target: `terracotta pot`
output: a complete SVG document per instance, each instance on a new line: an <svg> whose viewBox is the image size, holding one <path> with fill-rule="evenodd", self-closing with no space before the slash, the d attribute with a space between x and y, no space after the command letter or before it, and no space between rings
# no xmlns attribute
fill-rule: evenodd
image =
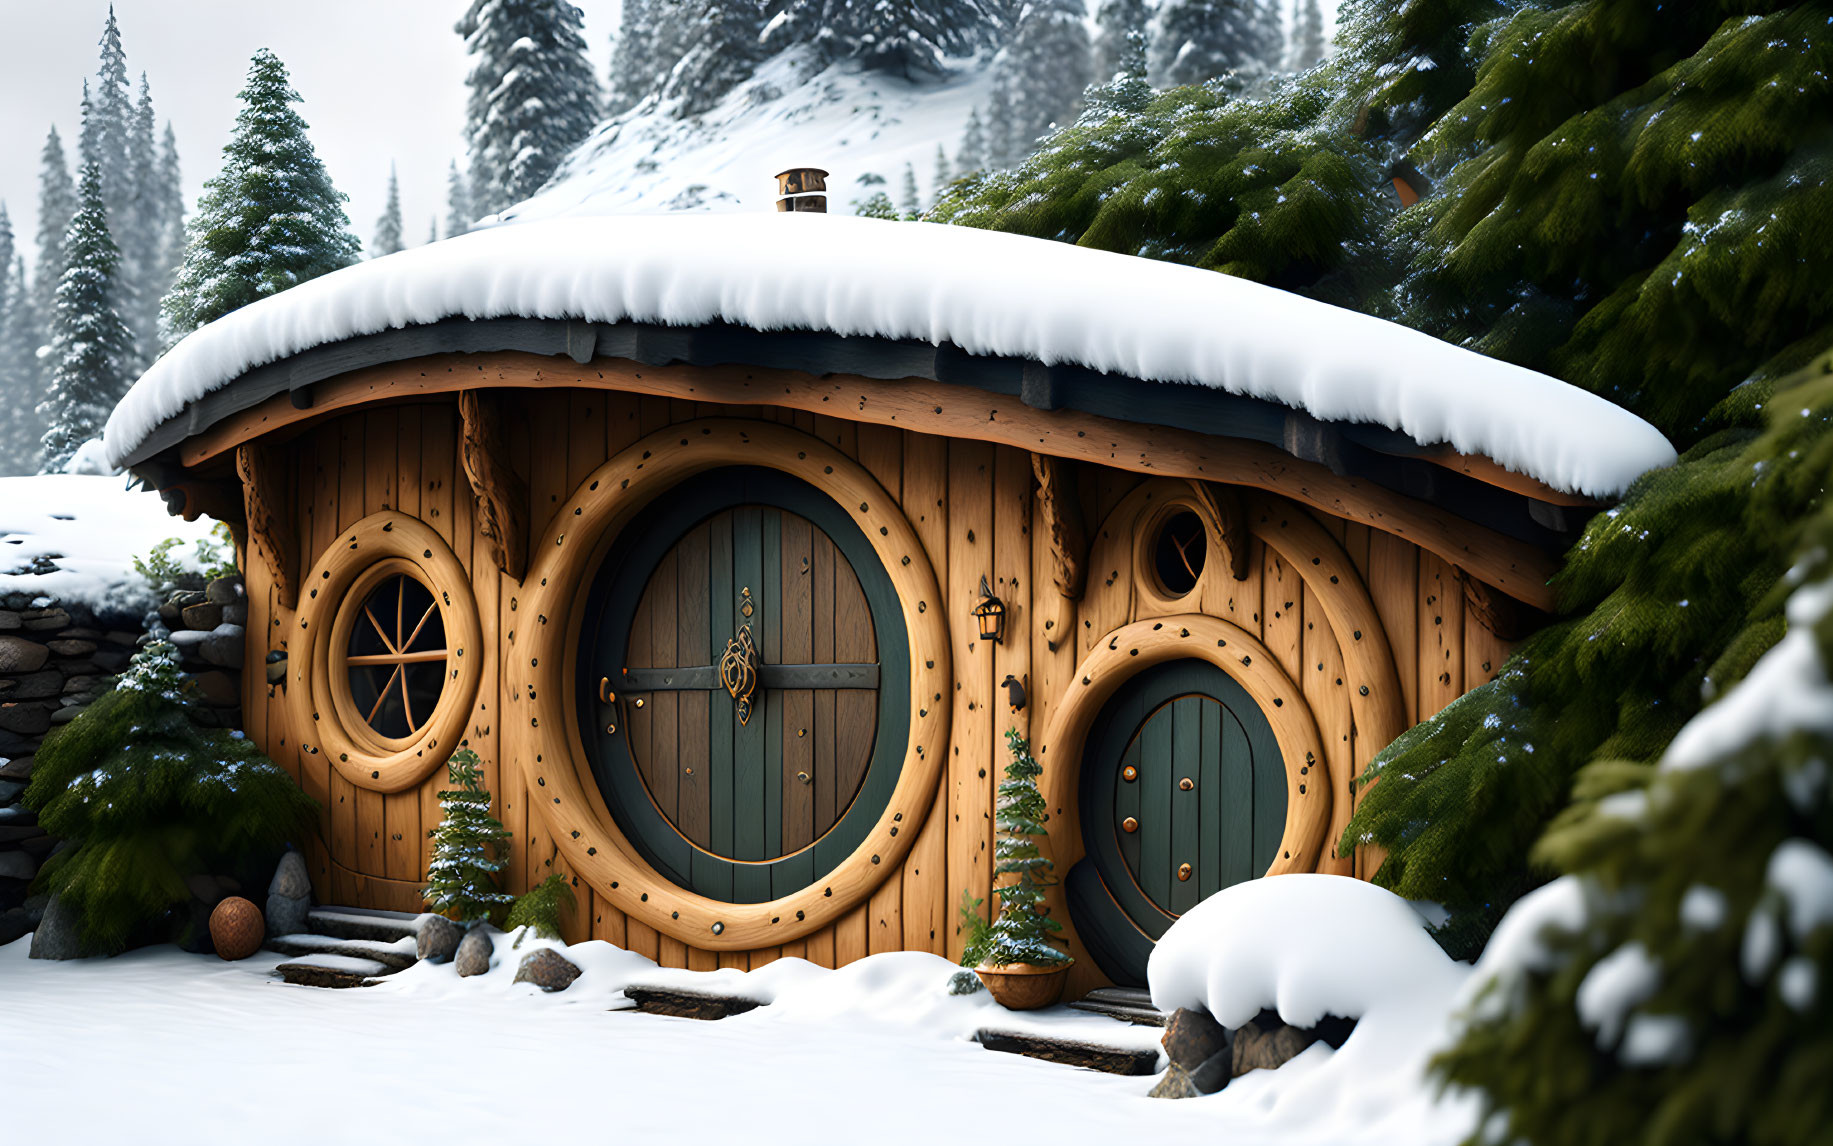
<svg viewBox="0 0 1833 1146"><path fill-rule="evenodd" d="M1031 1010L1053 1005L1061 998L1072 961L1055 965L1039 965L1023 963L1000 965L983 964L975 968L975 973L996 1001L1009 1010Z"/></svg>

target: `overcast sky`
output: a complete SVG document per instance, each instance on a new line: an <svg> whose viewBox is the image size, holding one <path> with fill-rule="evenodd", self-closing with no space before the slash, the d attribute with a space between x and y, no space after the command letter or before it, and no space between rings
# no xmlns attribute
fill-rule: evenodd
<svg viewBox="0 0 1833 1146"><path fill-rule="evenodd" d="M207 178L215 173L234 121L249 59L262 46L274 50L288 66L315 146L337 186L350 196L349 211L356 234L367 243L383 206L390 162L398 163L407 240L422 242L435 215L444 223L446 166L461 155L467 57L453 27L469 0L115 0L134 96L142 70L148 75L161 134L168 119L175 127L189 210ZM74 165L83 79L96 73L109 0L0 0L0 23L11 41L0 71L0 191L28 259L33 257L39 160L47 129L55 123ZM585 12L585 28L596 71L605 76L620 0L573 0ZM1328 19L1337 0L1324 0Z"/></svg>

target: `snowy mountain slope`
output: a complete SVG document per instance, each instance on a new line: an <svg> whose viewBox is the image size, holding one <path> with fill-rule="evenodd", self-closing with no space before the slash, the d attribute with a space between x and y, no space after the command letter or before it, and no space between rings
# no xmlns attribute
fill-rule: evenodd
<svg viewBox="0 0 1833 1146"><path fill-rule="evenodd" d="M851 203L881 189L897 200L905 163L912 164L924 207L934 198L936 149L940 144L953 162L970 109L985 103L991 76L984 60L964 60L944 79L914 83L846 60L816 71L805 48L794 47L760 64L753 79L739 86L703 116L679 120L655 97L601 126L565 163L553 182L533 198L503 213L498 221L525 221L559 216L682 210L770 210L776 196L775 174L791 166L819 166L829 171L829 210L851 214ZM884 186L861 186L860 176L881 175Z"/></svg>

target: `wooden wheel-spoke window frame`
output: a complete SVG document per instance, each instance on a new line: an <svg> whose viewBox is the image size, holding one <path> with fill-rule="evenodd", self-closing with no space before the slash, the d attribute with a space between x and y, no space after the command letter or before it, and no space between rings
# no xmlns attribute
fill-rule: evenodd
<svg viewBox="0 0 1833 1146"><path fill-rule="evenodd" d="M343 728L381 754L412 744L416 733L429 723L439 698L416 713L409 683L408 671L417 666L439 665L442 679L439 695L443 695L445 681L455 675L437 592L417 575L417 567L403 558L388 558L368 568L352 585L334 621L330 645L334 662L342 663L329 674L333 702ZM395 695L400 697L408 730L407 737L388 737L375 725ZM367 705L356 700L355 677L365 670L384 673L375 701ZM432 599L424 609L405 609L408 582L420 586ZM361 655L353 651L360 636L380 640L382 652ZM442 622L436 627L430 624L437 617Z"/></svg>
<svg viewBox="0 0 1833 1146"><path fill-rule="evenodd" d="M864 900L902 864L934 799L949 747L948 696L953 690L945 608L926 550L896 501L859 463L820 439L790 427L745 420L711 418L670 426L637 442L600 467L559 506L546 532L533 547L522 591L509 601L519 624L506 636L504 725L531 785L530 832L543 831L568 867L608 903L640 922L704 950L743 950L790 942L833 923ZM696 894L661 876L622 833L592 776L573 705L537 706L528 698L575 696L587 583L622 530L652 501L698 473L729 465L764 466L798 477L832 497L860 528L891 581L908 635L909 725L892 794L856 848L801 890L761 903L731 903Z"/></svg>
<svg viewBox="0 0 1833 1146"><path fill-rule="evenodd" d="M1200 598L1200 591L1217 564L1214 557L1222 543L1220 523L1212 520L1212 516L1197 498L1182 491L1182 483L1165 483L1174 491L1141 517L1141 528L1136 528L1133 535L1134 584L1139 588L1145 612L1173 612L1188 609L1192 601ZM1192 514L1204 529L1204 550L1198 564L1191 571L1192 585L1177 591L1166 585L1158 570L1157 556L1161 535L1178 516Z"/></svg>
<svg viewBox="0 0 1833 1146"><path fill-rule="evenodd" d="M338 537L306 579L289 654L288 702L300 733L301 751L323 757L354 785L373 791L398 792L418 784L445 760L462 736L482 668L481 629L467 571L434 530L416 518L385 510L364 519ZM382 692L401 688L406 665L442 662L442 689L429 712L412 711L408 737L387 738L370 725L374 711L365 711L352 694L351 675L357 669L386 662L403 671L390 677ZM366 604L376 589L404 576L428 590L445 634L439 647L421 647L430 615L401 618L397 634L393 615L376 618ZM352 658L349 648L362 627L374 627L387 652Z"/></svg>

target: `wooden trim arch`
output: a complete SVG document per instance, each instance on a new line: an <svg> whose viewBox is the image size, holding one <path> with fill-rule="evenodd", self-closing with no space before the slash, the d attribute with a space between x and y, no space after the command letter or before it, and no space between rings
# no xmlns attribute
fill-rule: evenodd
<svg viewBox="0 0 1833 1146"><path fill-rule="evenodd" d="M896 502L863 467L830 445L788 426L711 417L668 427L643 438L600 467L564 501L531 554L523 592L510 599L502 670L506 675L505 755L514 757L527 776L538 818L570 870L621 911L661 932L706 950L743 950L794 941L838 920L902 865L935 796L947 752L952 679L943 599L923 545ZM678 887L655 871L623 835L591 775L573 703L588 584L619 533L642 508L682 480L715 467L737 464L778 469L822 489L853 517L893 581L909 637L911 718L902 768L889 802L858 848L811 886L770 902L742 904L713 900ZM565 699L535 708L536 695Z"/></svg>
<svg viewBox="0 0 1833 1146"><path fill-rule="evenodd" d="M309 755L324 755L339 774L359 788L384 793L401 792L422 782L460 741L487 655L468 572L436 532L420 520L394 511L382 511L359 520L322 555L306 580L296 620L298 631L290 649L288 701L295 727L306 730L298 746ZM336 702L342 687L331 678L338 661L338 633L347 635L350 626L338 623L348 606L361 606L350 590L383 562L417 577L433 594L440 609L450 652L445 687L430 719L398 747L383 748L374 734L345 727L349 706Z"/></svg>

